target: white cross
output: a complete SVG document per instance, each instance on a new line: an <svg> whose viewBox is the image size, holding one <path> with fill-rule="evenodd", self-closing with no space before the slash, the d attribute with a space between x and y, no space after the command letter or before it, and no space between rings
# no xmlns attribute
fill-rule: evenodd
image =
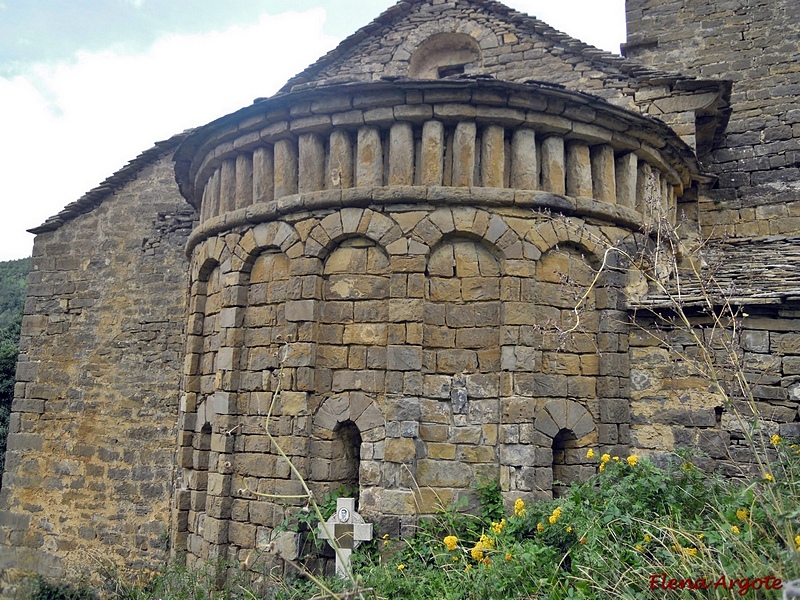
<svg viewBox="0 0 800 600"><path fill-rule="evenodd" d="M352 552L362 541L370 541L373 536L373 524L367 524L361 516L354 510L355 498L338 498L336 512L329 518L325 524L319 523L319 537L325 539L336 552L336 575L346 579L350 573L350 560Z"/></svg>

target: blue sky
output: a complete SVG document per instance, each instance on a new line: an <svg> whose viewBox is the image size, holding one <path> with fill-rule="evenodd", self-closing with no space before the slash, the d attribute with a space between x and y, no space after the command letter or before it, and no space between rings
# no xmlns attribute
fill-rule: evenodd
<svg viewBox="0 0 800 600"><path fill-rule="evenodd" d="M3 182L4 218L0 223L0 261L29 256L34 238L24 230L34 227L96 185L156 141L204 123L251 103L254 98L271 95L288 79L393 4L394 0L95 0L0 0L0 177ZM624 0L506 0L507 5L537 17L581 40L616 53L624 39Z"/></svg>

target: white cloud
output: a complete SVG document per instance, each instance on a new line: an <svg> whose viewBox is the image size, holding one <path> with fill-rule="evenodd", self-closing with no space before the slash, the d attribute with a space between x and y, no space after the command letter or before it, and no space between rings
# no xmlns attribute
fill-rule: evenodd
<svg viewBox="0 0 800 600"><path fill-rule="evenodd" d="M307 12L262 16L257 23L202 35L173 36L159 40L143 55L123 55L112 52L79 55L75 63L52 67L39 65L29 75L0 80L0 127L5 141L0 146L0 175L4 184L6 209L0 239L0 261L29 255L32 239L24 230L35 226L83 194L155 142L190 127L201 125L251 103L254 98L271 95L288 79L335 45L336 40L323 33L325 10L317 9Z"/></svg>
<svg viewBox="0 0 800 600"><path fill-rule="evenodd" d="M552 27L584 42L614 53L619 53L619 45L625 40L625 0L560 0L556 2L540 0L509 0L508 4L545 22Z"/></svg>
<svg viewBox="0 0 800 600"><path fill-rule="evenodd" d="M154 143L187 128L203 124L251 103L254 98L271 95L287 80L336 45L337 40L324 34L325 10L320 8L301 13L293 12L262 16L256 24L234 26L224 31L162 38L143 54L125 54L118 52L84 53L68 63L52 66L39 65L22 76L0 80L0 172L6 209L0 227L0 261L29 255L33 237L24 232L62 209ZM562 0L558 3L535 0L509 0L509 4L591 44L615 51L624 37L624 0Z"/></svg>

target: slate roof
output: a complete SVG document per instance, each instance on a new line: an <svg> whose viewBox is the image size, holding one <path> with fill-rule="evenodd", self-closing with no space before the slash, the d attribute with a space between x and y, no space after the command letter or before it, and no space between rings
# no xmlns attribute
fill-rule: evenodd
<svg viewBox="0 0 800 600"><path fill-rule="evenodd" d="M706 304L706 297L710 297L716 304L729 303L735 306L777 304L786 301L800 301L800 235L787 235L752 238L743 238L714 240L699 252L704 264L699 278L690 274L684 277L680 283L672 281L670 287L673 298L679 298L684 306L700 306ZM635 303L635 307L669 308L675 302L665 294L651 294Z"/></svg>

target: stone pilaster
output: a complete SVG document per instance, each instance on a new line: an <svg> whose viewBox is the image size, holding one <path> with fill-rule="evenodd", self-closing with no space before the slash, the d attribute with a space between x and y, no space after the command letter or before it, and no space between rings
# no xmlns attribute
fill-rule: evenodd
<svg viewBox="0 0 800 600"><path fill-rule="evenodd" d="M589 147L588 144L582 141L572 140L567 144L566 173L566 191L567 195L575 197L580 196L587 197L592 197L592 172Z"/></svg>
<svg viewBox="0 0 800 600"><path fill-rule="evenodd" d="M595 199L612 204L617 204L616 191L616 183L614 150L610 145L602 144L591 148L590 159L591 159L592 187Z"/></svg>
<svg viewBox="0 0 800 600"><path fill-rule="evenodd" d="M352 143L350 135L347 131L337 129L331 133L329 142L330 148L329 152L330 156L329 161L326 185L327 189L343 189L353 187L353 154Z"/></svg>
<svg viewBox="0 0 800 600"><path fill-rule="evenodd" d="M235 173L236 185L236 208L243 208L251 205L253 201L253 172L252 155L243 152L236 157Z"/></svg>
<svg viewBox="0 0 800 600"><path fill-rule="evenodd" d="M276 142L274 146L274 192L275 198L279 198L289 195L297 193L298 187L298 159L296 146L292 139L281 139Z"/></svg>
<svg viewBox="0 0 800 600"><path fill-rule="evenodd" d="M325 160L323 143L319 135L315 133L304 133L299 136L298 143L299 168L298 173L298 189L299 193L317 191L323 189L324 179L324 164Z"/></svg>
<svg viewBox="0 0 800 600"><path fill-rule="evenodd" d="M424 123L422 133L422 137L420 163L420 183L423 185L442 185L443 179L444 144L444 127L441 122L432 120Z"/></svg>
<svg viewBox="0 0 800 600"><path fill-rule="evenodd" d="M617 203L621 206L628 208L634 209L636 204L636 190L638 157L632 152L620 156L616 161L615 175L616 177L616 191Z"/></svg>
<svg viewBox="0 0 800 600"><path fill-rule="evenodd" d="M361 187L372 187L381 185L383 176L383 158L380 131L377 127L363 127L358 130L356 168L356 186Z"/></svg>
<svg viewBox="0 0 800 600"><path fill-rule="evenodd" d="M455 129L453 141L453 160L452 185L459 187L469 187L474 185L476 150L476 134L477 132L476 123L469 121L458 123Z"/></svg>
<svg viewBox="0 0 800 600"><path fill-rule="evenodd" d="M253 156L253 199L255 203L271 201L274 197L274 155L272 146L262 146L255 149Z"/></svg>
<svg viewBox="0 0 800 600"><path fill-rule="evenodd" d="M510 187L518 189L534 190L539 188L539 170L537 154L535 133L532 129L522 128L514 131L511 142L511 178Z"/></svg>
<svg viewBox="0 0 800 600"><path fill-rule="evenodd" d="M541 160L542 188L546 191L558 194L565 194L566 190L565 183L565 162L564 139L559 136L549 136L542 141L541 148Z"/></svg>
<svg viewBox="0 0 800 600"><path fill-rule="evenodd" d="M230 158L223 161L221 168L220 193L220 213L231 211L236 208L236 158Z"/></svg>
<svg viewBox="0 0 800 600"><path fill-rule="evenodd" d="M495 187L500 188L504 187L505 155L504 128L498 125L490 125L485 127L482 133L481 146L481 182L484 187Z"/></svg>
<svg viewBox="0 0 800 600"><path fill-rule="evenodd" d="M389 164L388 185L413 185L414 179L414 138L412 125L408 122L397 122L391 126L389 146Z"/></svg>

